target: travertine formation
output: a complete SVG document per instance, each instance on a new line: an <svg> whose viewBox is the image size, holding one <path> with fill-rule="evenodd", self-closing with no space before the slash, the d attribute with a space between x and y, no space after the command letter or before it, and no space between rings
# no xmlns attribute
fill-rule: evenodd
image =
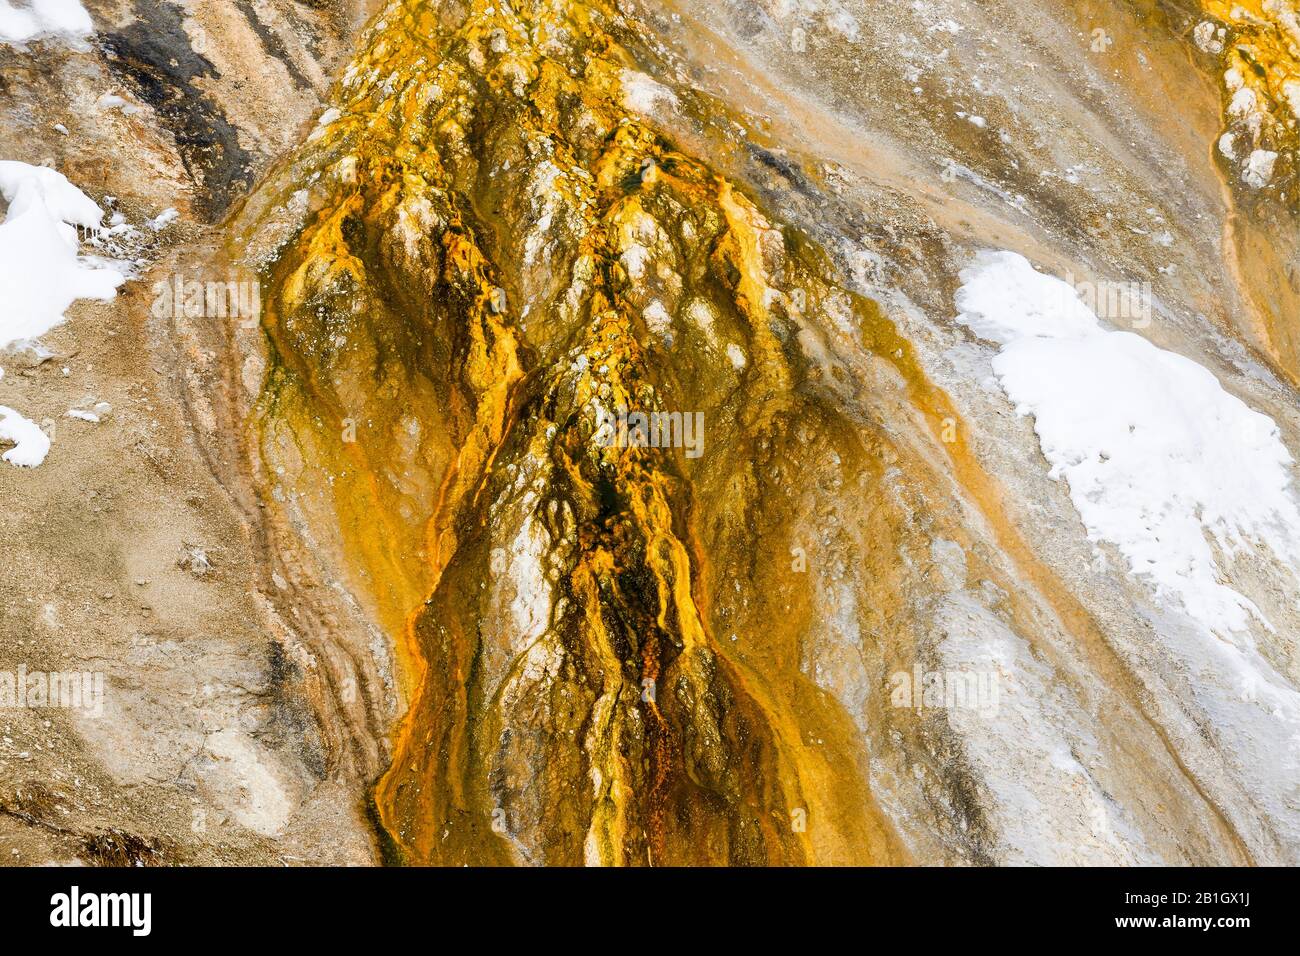
<svg viewBox="0 0 1300 956"><path fill-rule="evenodd" d="M880 257L844 249L770 209L822 206L842 188L810 180L798 162L756 145L727 142L745 114L685 84L633 5L477 1L458 3L395 2L380 14L308 142L252 202L238 225L265 280L271 360L257 414L264 486L396 640L403 714L372 799L392 860L421 863L723 863L1238 860L1292 853L1294 822L1247 823L1214 788L1263 785L1189 767L1181 727L1151 702L1130 622L1103 622L1092 586L1071 580L1005 512L1005 486L956 405L892 315L852 277ZM963 674L984 668L1002 696L971 713L900 695L900 675ZM739 178L755 160L780 179L757 193ZM831 35L857 43L847 9ZM873 228L897 236L897 211ZM1214 743L1193 758L1215 764ZM700 416L699 445L685 430Z"/></svg>
<svg viewBox="0 0 1300 956"><path fill-rule="evenodd" d="M273 266L270 326L278 359L264 399L267 458L278 461L290 442L304 462L302 482L329 464L326 504L341 516L342 547L376 589L389 623L403 625L412 701L376 796L379 818L404 858L417 862L789 862L902 858L850 753L809 754L804 735L844 735L842 714L809 721L781 683L811 685L795 657L760 675L728 644L745 616L733 568L708 581L712 539L739 556L753 533L768 535L773 577L790 563L789 521L800 506L776 477L803 448L847 441L846 455L865 458L823 395L798 395L798 383L825 374L788 349L807 328L804 311L834 309L845 336L880 335L896 370L910 371L902 345L872 305L829 284L815 250L796 248L728 181L676 150L625 105L637 95L672 96L639 73L612 36L608 11L556 2L514 12L482 2L456 15L426 4L399 4L384 14L344 81L339 109L315 135L290 178L321 184L304 202L320 210ZM621 409L667 416L666 447L623 447L596 434ZM709 460L692 461L680 439L701 414ZM817 841L796 821L810 809L827 820ZM855 795L834 806L829 791Z"/></svg>
<svg viewBox="0 0 1300 956"><path fill-rule="evenodd" d="M89 573L157 604L158 620L83 627L73 597L26 594L12 602L14 635L41 628L108 671L107 716L67 725L72 747L41 749L41 716L17 715L0 754L0 841L21 837L22 861L494 864L1196 864L1300 862L1300 570L1261 540L1213 548L1213 574L1248 608L1235 630L1200 621L1083 519L994 370L998 346L958 319L964 274L988 250L1011 250L1091 296L1102 324L1199 363L1300 452L1296 143L1297 24L1292 0L717 0L386 0L336 70L345 27L367 4L133 2L88 4L103 34L88 66L63 51L30 54L83 102L112 76L137 109L71 118L71 138L24 131L9 153L33 163L50 144L71 181L101 200L93 151L78 142L118 137L129 157L99 178L136 221L175 191L181 221L144 250L155 259L120 300L130 340L88 361L169 410L103 491L127 511L120 522L75 521L106 555ZM141 289L177 278L255 281L261 315L241 322L157 307ZM58 480L71 438L11 498ZM115 395L113 431L158 414ZM41 565L42 533L21 535L22 562Z"/></svg>

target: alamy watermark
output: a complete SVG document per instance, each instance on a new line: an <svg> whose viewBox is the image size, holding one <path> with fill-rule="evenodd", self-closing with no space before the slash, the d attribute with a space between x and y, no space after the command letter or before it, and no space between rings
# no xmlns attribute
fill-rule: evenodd
<svg viewBox="0 0 1300 956"><path fill-rule="evenodd" d="M687 458L698 458L703 454L704 436L704 412L655 411L651 412L631 411L620 405L612 413L599 405L596 410L597 426L592 438L600 448L682 448Z"/></svg>
<svg viewBox="0 0 1300 956"><path fill-rule="evenodd" d="M995 671L969 671L963 670L925 671L918 662L910 671L898 671L890 676L890 702L893 707L915 710L918 715L928 709L963 709L977 712L983 719L997 716L1000 704L1000 674Z"/></svg>
<svg viewBox="0 0 1300 956"><path fill-rule="evenodd" d="M242 328L256 328L261 316L260 283L254 279L211 279L187 278L181 272L153 284L154 298L150 313L157 318L229 318L241 320Z"/></svg>
<svg viewBox="0 0 1300 956"><path fill-rule="evenodd" d="M0 671L0 709L24 709L57 708L83 711L90 716L99 717L103 713L105 689L105 676L103 672L58 672L28 671L25 665L19 665L17 671Z"/></svg>
<svg viewBox="0 0 1300 956"><path fill-rule="evenodd" d="M81 892L79 885L72 885L68 892L54 894L50 899L51 912L49 918L50 926L58 928L97 927L121 927L131 929L133 936L140 937L151 935L152 894L147 892Z"/></svg>
<svg viewBox="0 0 1300 956"><path fill-rule="evenodd" d="M1144 329L1150 326L1153 315L1152 283L1148 281L1106 281L1076 280L1072 274L1067 272L1063 279L1080 301L1100 318L1116 326L1125 325L1135 329Z"/></svg>

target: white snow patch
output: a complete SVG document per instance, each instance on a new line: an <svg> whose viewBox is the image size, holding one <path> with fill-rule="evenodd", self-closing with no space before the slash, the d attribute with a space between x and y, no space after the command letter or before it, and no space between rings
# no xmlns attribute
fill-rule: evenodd
<svg viewBox="0 0 1300 956"><path fill-rule="evenodd" d="M12 161L0 161L0 191L9 205L4 223L0 223L0 350L20 341L34 339L65 320L64 311L79 298L111 300L125 277L115 269L92 263L78 255L79 239L76 227L98 229L103 216L99 206L56 171ZM34 467L42 463L49 449L49 440L37 426L11 409L0 407L0 438L16 444L1 457L12 464Z"/></svg>
<svg viewBox="0 0 1300 956"><path fill-rule="evenodd" d="M1294 572L1300 568L1300 509L1290 486L1291 455L1281 442L1276 424L1225 391L1211 373L1192 360L1158 348L1133 333L1105 331L1068 283L1036 271L1024 257L1010 252L983 253L960 275L963 283L957 294L958 320L1003 348L993 360L994 373L1021 415L1030 413L1053 479L1064 479L1091 541L1109 541L1125 555L1133 572L1150 582L1159 599L1179 601L1187 614L1220 635L1246 630L1252 614L1269 627L1255 603L1222 582L1212 542L1227 557L1262 544Z"/></svg>
<svg viewBox="0 0 1300 956"><path fill-rule="evenodd" d="M80 40L94 32L93 22L79 0L33 0L26 6L16 7L8 0L0 0L0 43L21 45L33 40L51 37Z"/></svg>
<svg viewBox="0 0 1300 956"><path fill-rule="evenodd" d="M37 467L43 462L50 448L50 440L40 427L11 408L0 406L0 442L12 442L14 446L3 453L0 457L11 464L23 467Z"/></svg>
<svg viewBox="0 0 1300 956"><path fill-rule="evenodd" d="M98 229L103 213L95 203L55 170L12 161L0 161L0 192L9 203L8 213L0 228L0 349L18 340L36 338L63 321L65 311L76 299L112 300L125 277L116 269L93 266L78 256L79 241L76 227Z"/></svg>

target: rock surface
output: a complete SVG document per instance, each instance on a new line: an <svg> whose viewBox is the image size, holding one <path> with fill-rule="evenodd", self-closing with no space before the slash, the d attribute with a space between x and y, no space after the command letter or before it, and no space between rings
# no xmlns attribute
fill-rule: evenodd
<svg viewBox="0 0 1300 956"><path fill-rule="evenodd" d="M130 245L140 272L113 304L75 307L43 363L4 359L0 401L38 411L107 402L105 422L62 421L46 466L0 472L10 516L3 635L14 664L108 672L103 716L5 710L0 765L0 840L25 862L138 858L149 862L1210 864L1300 862L1300 568L1258 540L1213 546L1217 579L1257 610L1239 630L1211 627L1088 527L995 373L996 344L959 319L958 291L982 251L1009 250L1082 289L1135 288L1136 309L1095 308L1103 324L1195 361L1299 451L1294 3L897 0L396 1L386 4L88 3L99 31L86 52L51 44L0 53L7 88L2 157L49 163L139 224L174 206L180 218ZM252 316L180 307L187 281L251 283Z"/></svg>

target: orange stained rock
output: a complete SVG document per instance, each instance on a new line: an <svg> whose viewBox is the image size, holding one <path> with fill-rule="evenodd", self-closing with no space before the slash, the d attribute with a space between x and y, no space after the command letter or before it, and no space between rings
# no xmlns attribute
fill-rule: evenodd
<svg viewBox="0 0 1300 956"><path fill-rule="evenodd" d="M390 765L374 787L375 811L393 860L412 863L791 863L907 861L901 838L871 792L859 719L803 672L801 645L817 609L807 607L746 634L752 653L729 639L726 615L790 586L783 576L744 577L767 543L790 535L799 488L773 487L759 470L767 451L806 426L828 443L843 435L851 467L882 476L885 454L910 456L911 480L944 498L937 471L955 461L958 481L996 521L998 498L967 449L933 440L955 413L877 305L840 289L824 255L770 220L743 190L676 148L624 102L624 71L637 68L607 4L528 0L510 5L475 0L454 8L406 0L382 11L336 94L339 116L306 143L291 172L311 182L312 215L269 270L268 323L276 363L262 407L263 454L272 467L295 448L302 460L331 474L331 495L300 477L299 494L342 528L340 547L399 647L407 709L394 732ZM866 352L898 380L925 451L894 450L811 395L815 371L795 347L805 316L835 297L849 304ZM600 446L596 408L703 409L714 441L736 441L735 456L692 463L678 450ZM996 533L1026 574L1055 598L1060 588L1003 521ZM883 497L869 505L896 540L880 543L888 551L916 545L918 532ZM665 350L647 317L655 306L678 317L679 352ZM884 582L866 596L901 618L901 599ZM334 437L344 417L368 422L353 444ZM1086 615L1060 598L1060 616L1089 634ZM1125 681L1122 666L1106 659L1110 680ZM743 369L727 357L743 344Z"/></svg>

